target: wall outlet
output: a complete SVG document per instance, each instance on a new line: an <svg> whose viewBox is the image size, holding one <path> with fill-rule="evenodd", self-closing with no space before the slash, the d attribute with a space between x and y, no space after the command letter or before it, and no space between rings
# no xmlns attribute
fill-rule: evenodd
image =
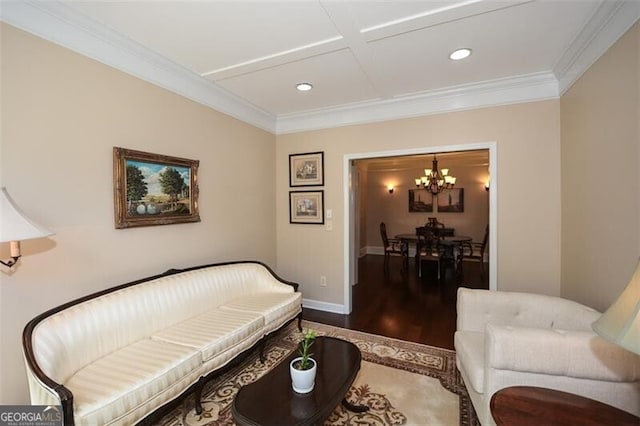
<svg viewBox="0 0 640 426"><path fill-rule="evenodd" d="M326 276L321 276L320 279L320 286L325 287L327 286Z"/></svg>
<svg viewBox="0 0 640 426"><path fill-rule="evenodd" d="M325 226L325 230L328 231L332 231L333 229L332 225L332 221L330 220L328 221L326 221Z"/></svg>

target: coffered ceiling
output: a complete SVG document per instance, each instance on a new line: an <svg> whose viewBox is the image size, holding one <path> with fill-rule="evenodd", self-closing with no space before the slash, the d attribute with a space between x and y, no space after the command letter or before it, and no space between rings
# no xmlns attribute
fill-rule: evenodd
<svg viewBox="0 0 640 426"><path fill-rule="evenodd" d="M281 133L406 117L493 105L556 98L623 33L639 18L640 1L568 0L484 0L340 1L336 0L190 1L26 1L2 2L2 20L277 134ZM460 46L472 49L472 56L460 61L451 61L447 55ZM308 81L314 88L308 92L297 92L295 84Z"/></svg>

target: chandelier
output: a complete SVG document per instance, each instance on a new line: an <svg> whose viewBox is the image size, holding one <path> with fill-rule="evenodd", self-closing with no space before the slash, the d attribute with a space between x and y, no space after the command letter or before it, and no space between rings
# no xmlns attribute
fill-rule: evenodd
<svg viewBox="0 0 640 426"><path fill-rule="evenodd" d="M435 154L432 163L432 169L425 169L425 176L415 179L415 182L418 189L426 189L434 195L436 195L446 189L450 189L454 187L456 180L456 178L448 174L449 170L447 169L438 170L438 161Z"/></svg>

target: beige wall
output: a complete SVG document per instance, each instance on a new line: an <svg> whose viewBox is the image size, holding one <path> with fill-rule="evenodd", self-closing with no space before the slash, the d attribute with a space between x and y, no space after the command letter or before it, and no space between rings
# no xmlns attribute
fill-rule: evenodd
<svg viewBox="0 0 640 426"><path fill-rule="evenodd" d="M1 331L0 404L27 403L26 379L21 357L21 332L26 322L37 314L68 300L111 286L160 272L172 267L183 267L226 260L259 259L275 267L275 136L135 78L3 24L2 29L2 110L1 183L25 212L57 233L48 239L23 242L23 257L14 272L0 274ZM200 223L150 227L124 230L114 230L112 172L112 146L119 146L151 152L200 160ZM8 257L7 244L2 244L2 258Z"/></svg>
<svg viewBox="0 0 640 426"><path fill-rule="evenodd" d="M414 233L417 226L423 226L427 221L428 217L435 217L446 226L454 228L457 235L471 236L476 241L481 241L484 235L485 228L489 220L489 195L484 187L488 174L488 168L484 166L451 167L450 173L457 178L456 187L464 189L464 212L457 213L439 212L436 206L438 197L446 197L446 193L433 198L434 211L430 213L424 212L409 212L408 206L409 190L415 188L414 181L416 177L424 175L424 167L431 167L430 158L425 164L422 160L422 168L417 168L392 171L377 171L373 170L368 172L369 180L366 190L368 195L364 210L367 218L367 238L365 244L368 248L381 253L382 245L379 229L380 222L384 221L387 226L387 232L390 237L400 233ZM394 194L389 194L387 184L394 184ZM422 193L425 201L431 199L424 189ZM439 167L445 167L449 166L446 161L442 160Z"/></svg>
<svg viewBox="0 0 640 426"><path fill-rule="evenodd" d="M278 270L290 279L300 282L305 299L340 305L344 304L344 237L343 172L345 155L466 144L495 141L497 146L497 211L498 289L519 290L558 295L560 290L560 138L559 101L545 101L371 124L297 133L278 136L276 152L277 240ZM292 153L319 151L325 151L325 206L333 211L333 231L327 231L321 226L288 224L288 155ZM327 287L318 286L321 274L327 277Z"/></svg>
<svg viewBox="0 0 640 426"><path fill-rule="evenodd" d="M640 24L636 24L606 52L561 98L562 152L562 295L603 310L618 296L631 276L640 252L640 176L638 170L640 162L640 136L638 128L640 100Z"/></svg>

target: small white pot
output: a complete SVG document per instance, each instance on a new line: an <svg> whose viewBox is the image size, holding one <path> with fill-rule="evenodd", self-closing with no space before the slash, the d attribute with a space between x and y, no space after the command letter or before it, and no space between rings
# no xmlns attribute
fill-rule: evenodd
<svg viewBox="0 0 640 426"><path fill-rule="evenodd" d="M300 393L308 393L312 391L314 387L315 383L315 379L317 367L316 361L310 357L309 359L313 364L312 368L305 370L299 370L293 367L296 362L302 359L302 357L297 357L291 361L290 366L290 371L292 382L292 387L295 392Z"/></svg>

